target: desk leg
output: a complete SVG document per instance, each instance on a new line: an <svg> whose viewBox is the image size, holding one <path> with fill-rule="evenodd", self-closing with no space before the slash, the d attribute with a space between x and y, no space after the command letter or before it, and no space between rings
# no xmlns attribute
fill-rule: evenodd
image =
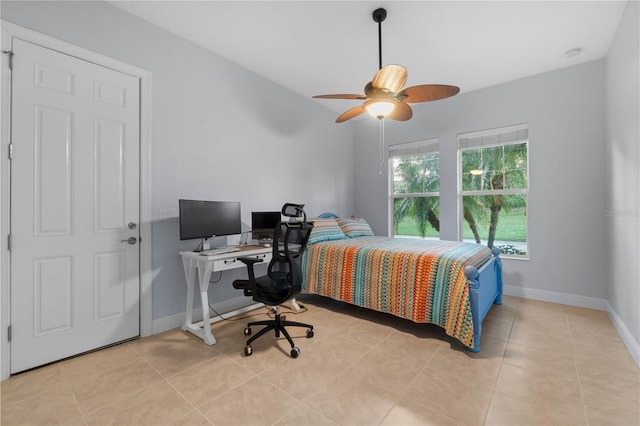
<svg viewBox="0 0 640 426"><path fill-rule="evenodd" d="M180 329L190 332L203 339L206 344L213 345L216 341L211 332L210 324L208 301L208 286L211 273L211 266L205 266L204 271L200 268L200 262L194 259L188 259L183 257L183 265L185 273L185 277L188 289L185 316L185 322ZM193 304L195 292L196 271L200 282L200 292L202 301L203 317L203 328L198 324L193 322Z"/></svg>
<svg viewBox="0 0 640 426"><path fill-rule="evenodd" d="M199 264L198 273L200 281L200 293L202 306L203 324L202 328L204 335L202 336L205 343L212 345L216 343L216 341L211 331L211 324L209 312L208 292L208 288L212 270L212 262L204 262Z"/></svg>
<svg viewBox="0 0 640 426"><path fill-rule="evenodd" d="M193 324L192 312L194 293L195 280L196 266L196 262L187 258L183 258L183 266L185 274L185 278L187 285L187 294L185 322L181 328L185 331L189 330Z"/></svg>

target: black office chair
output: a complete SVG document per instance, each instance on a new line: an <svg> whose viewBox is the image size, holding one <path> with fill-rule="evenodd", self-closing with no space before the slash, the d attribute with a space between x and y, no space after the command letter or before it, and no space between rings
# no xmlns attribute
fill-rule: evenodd
<svg viewBox="0 0 640 426"><path fill-rule="evenodd" d="M314 334L312 325L286 320L280 317L279 305L301 291L302 278L301 259L312 229L313 224L306 221L306 215L303 209L304 205L287 203L282 208L282 216L293 218L302 218L302 221L280 222L275 230L272 247L272 258L269 264L267 275L256 278L254 272L254 264L262 261L262 259L250 258L239 258L247 267L249 280L235 280L232 285L237 289L243 289L246 296L252 296L253 300L274 307L275 315L274 319L252 322L248 324L244 331L245 336L251 335L251 327L258 325L266 326L252 337L247 340L244 352L249 357L252 353L251 343L269 331L274 329L276 338L282 333L291 345L291 358L297 358L300 352L285 327L290 326L307 327L306 337L311 338Z"/></svg>

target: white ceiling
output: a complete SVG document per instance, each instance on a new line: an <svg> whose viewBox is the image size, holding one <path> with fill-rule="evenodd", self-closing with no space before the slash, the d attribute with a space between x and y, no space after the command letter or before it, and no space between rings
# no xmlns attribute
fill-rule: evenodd
<svg viewBox="0 0 640 426"><path fill-rule="evenodd" d="M407 86L435 83L456 85L467 92L536 74L605 57L626 4L618 1L398 1L111 1L114 5L185 38L306 97L320 94L343 93L363 93L363 86L371 80L378 68L378 26L370 16L377 7L387 8L387 18L382 24L383 64L398 63L408 68ZM357 105L359 101L315 100L331 109L340 112ZM578 56L568 59L563 53L574 48L583 48Z"/></svg>

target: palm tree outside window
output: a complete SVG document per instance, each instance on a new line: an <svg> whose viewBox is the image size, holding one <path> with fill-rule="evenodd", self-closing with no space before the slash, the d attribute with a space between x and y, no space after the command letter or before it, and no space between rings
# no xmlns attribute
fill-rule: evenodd
<svg viewBox="0 0 640 426"><path fill-rule="evenodd" d="M440 168L438 139L427 140L396 145L391 146L389 151L390 179L390 185L391 191L390 204L393 220L393 235L397 237L439 239L439 231L440 227L439 212Z"/></svg>
<svg viewBox="0 0 640 426"><path fill-rule="evenodd" d="M458 135L459 168L460 172L461 223L462 239L501 249L504 255L523 258L528 256L528 232L527 209L528 183L528 125L520 125L499 129Z"/></svg>

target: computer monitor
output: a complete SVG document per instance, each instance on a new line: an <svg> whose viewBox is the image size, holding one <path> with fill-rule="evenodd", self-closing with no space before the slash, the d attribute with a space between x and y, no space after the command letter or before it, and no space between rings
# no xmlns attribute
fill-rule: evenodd
<svg viewBox="0 0 640 426"><path fill-rule="evenodd" d="M214 236L223 236L241 234L241 209L240 202L217 201L191 200L180 199L179 204L180 240L203 239L203 242Z"/></svg>
<svg viewBox="0 0 640 426"><path fill-rule="evenodd" d="M272 211L270 212L252 212L252 238L261 241L273 241L274 233L276 227L281 220L281 215L280 211Z"/></svg>

